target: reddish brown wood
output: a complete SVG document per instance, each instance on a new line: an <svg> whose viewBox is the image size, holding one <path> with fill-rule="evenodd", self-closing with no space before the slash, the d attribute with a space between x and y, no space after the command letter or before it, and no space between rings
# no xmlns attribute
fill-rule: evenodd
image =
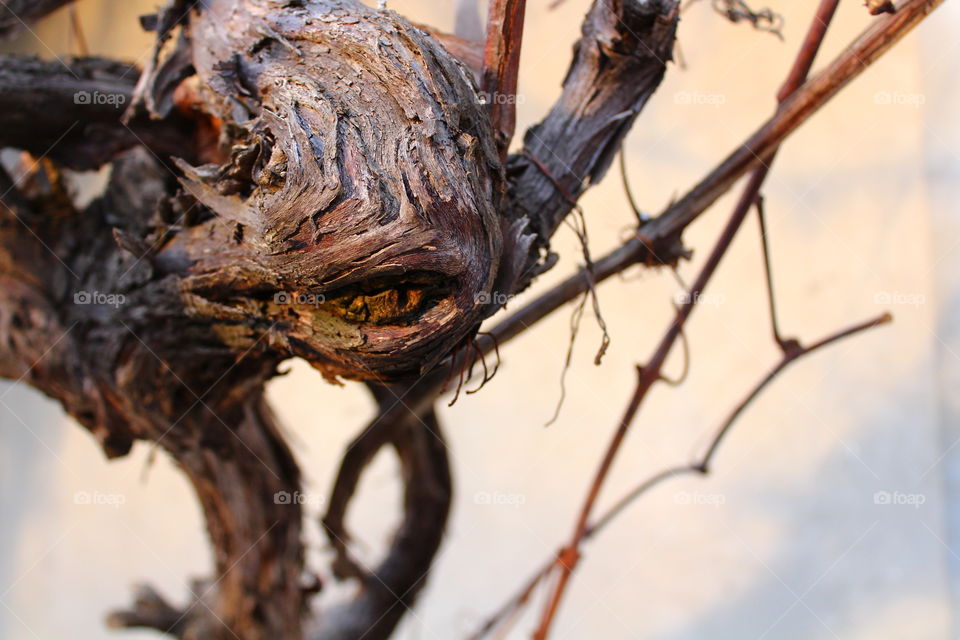
<svg viewBox="0 0 960 640"><path fill-rule="evenodd" d="M491 0L489 4L483 71L481 81L481 93L497 135L497 142L504 161L515 130L517 88L526 0Z"/></svg>

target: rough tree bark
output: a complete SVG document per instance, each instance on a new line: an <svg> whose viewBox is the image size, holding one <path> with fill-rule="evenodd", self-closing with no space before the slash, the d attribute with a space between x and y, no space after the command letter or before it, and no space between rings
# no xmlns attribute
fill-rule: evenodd
<svg viewBox="0 0 960 640"><path fill-rule="evenodd" d="M393 12L371 9L352 0L176 0L144 23L158 32L158 50L135 86L131 68L94 58L61 64L14 57L0 58L0 144L32 152L19 171L0 175L0 375L29 383L55 399L98 439L108 456L124 455L136 439L155 442L166 450L188 476L201 502L216 560L214 578L197 584L195 601L177 609L145 590L133 608L111 617L113 625L153 627L182 638L387 638L416 597L441 540L450 498L450 476L436 415L426 402L414 413L400 409L399 397L469 341L506 295L519 291L551 264L548 240L583 190L600 179L638 113L663 77L679 14L674 0L597 0L588 14L561 97L546 119L527 133L523 151L502 167L489 117L471 72L432 36ZM367 380L383 412L397 413L363 435L345 459L324 524L338 552L336 577L358 581L358 597L338 612L310 612L313 585L304 578L300 507L276 498L299 489L299 471L263 400L264 386L283 358L304 357L328 379ZM401 459L405 489L403 521L384 563L369 570L350 559L343 518L365 463L388 443ZM81 211L68 199L58 167L90 168L111 160L114 167L105 193ZM76 92L121 96L131 104L123 120L111 104L77 104Z"/></svg>

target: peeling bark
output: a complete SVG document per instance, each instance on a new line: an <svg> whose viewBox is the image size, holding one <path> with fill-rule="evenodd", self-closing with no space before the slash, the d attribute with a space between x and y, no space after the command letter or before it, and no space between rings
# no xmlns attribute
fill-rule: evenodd
<svg viewBox="0 0 960 640"><path fill-rule="evenodd" d="M197 315L229 320L232 330L275 320L283 325L275 334L291 354L305 357L328 376L384 380L414 374L438 360L475 328L488 310L478 302L492 289L503 244L496 205L504 188L491 140L491 133L464 68L449 59L433 40L392 13L379 12L348 2L309 3L289 8L274 1L214 2L190 22L194 61L205 106L222 119L224 163L194 168L182 164L185 188L217 217L163 249L160 260L188 265L184 288ZM195 241L213 235L238 238L227 251L213 256ZM284 309L271 303L282 292L295 302Z"/></svg>
<svg viewBox="0 0 960 640"><path fill-rule="evenodd" d="M55 398L98 439L108 456L125 455L135 438L155 442L169 452L191 481L200 500L215 553L217 579L204 607L192 607L177 624L186 637L299 638L301 542L299 506L275 503L275 492L299 490L299 473L263 402L263 384L275 369L277 357L263 348L239 355L223 342L209 325L188 317L175 278L162 273L113 238L138 237L159 225L172 176L143 150L134 150L117 161L108 191L82 212L73 212L57 175L46 170L21 181L22 201L5 200L0 216L0 257L3 303L0 313L0 360L4 376L20 378Z"/></svg>

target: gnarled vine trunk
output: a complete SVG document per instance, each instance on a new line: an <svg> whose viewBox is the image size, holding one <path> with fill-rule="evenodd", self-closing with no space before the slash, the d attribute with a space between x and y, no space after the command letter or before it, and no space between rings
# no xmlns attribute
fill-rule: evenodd
<svg viewBox="0 0 960 640"><path fill-rule="evenodd" d="M560 100L504 167L486 101L480 99L473 72L440 43L444 40L468 62L469 43L430 34L391 11L374 10L353 0L176 0L144 22L158 34L158 49L136 85L129 67L93 58L56 63L16 57L0 58L0 145L24 149L43 161L25 163L22 173L0 175L0 375L28 382L55 399L98 439L108 456L124 456L136 439L158 443L171 455L192 483L202 506L216 560L213 579L196 584L196 601L174 608L146 590L132 609L111 616L113 625L153 627L182 638L387 638L417 595L441 540L450 498L450 475L431 396L409 414L398 399L424 376L443 376L454 352L467 350L481 322L550 265L549 238L585 189L602 177L627 130L664 75L678 17L674 0L598 0L590 10ZM303 357L328 378L367 381L387 419L364 434L346 456L324 525L338 553L336 577L358 582L357 598L338 612L311 612L312 583L302 574L301 509L282 497L300 488L296 464L263 399L264 385L283 358ZM342 520L365 463L386 444L397 450L405 478L404 520L382 565L366 569L351 559ZM114 168L104 193L81 211L68 199L58 167L91 168L110 161ZM76 100L77 93L113 96L113 102ZM66 2L37 4L29 19ZM31 103L49 106L24 118ZM114 103L130 104L122 120Z"/></svg>

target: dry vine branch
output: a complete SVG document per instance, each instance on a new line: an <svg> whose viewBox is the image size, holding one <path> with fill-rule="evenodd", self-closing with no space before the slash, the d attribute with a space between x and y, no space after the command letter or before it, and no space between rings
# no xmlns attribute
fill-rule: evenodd
<svg viewBox="0 0 960 640"><path fill-rule="evenodd" d="M667 209L661 216L642 226L635 239L595 263L593 275L600 281L632 265L652 258L662 263L680 256L679 233L725 190L751 166L750 159L754 149L775 150L779 143L838 91L902 37L940 2L908 2L902 8L897 21L874 24L824 72L799 89L812 61L813 44L820 40L829 21L826 11L817 14L797 65L792 70L784 88L796 88L793 99L747 142L685 197ZM546 293L495 327L491 333L502 343L532 326L540 319L586 290L590 276L582 271ZM414 412L431 401L439 387L437 377L418 380L419 388L409 403ZM546 573L558 563L554 560L530 581L519 597L523 601ZM751 190L759 188L759 181L746 192L739 208L742 217L752 201ZM781 90L781 98L786 100L791 93ZM484 346L491 349L492 341Z"/></svg>
<svg viewBox="0 0 960 640"><path fill-rule="evenodd" d="M602 459L579 514L569 543L558 556L557 562L559 575L545 607L534 636L535 640L546 640L564 594L580 557L580 545L586 533L598 498L611 468L632 423L648 393L656 382L663 379L662 367L722 259L728 251L735 236L757 198L770 169L778 147L774 147L762 156L761 164L753 172L737 205L684 301L679 308L675 319L646 363L638 367L638 382L622 418ZM807 77L840 0L821 0L801 49L787 77L787 82L781 92L781 103L798 90Z"/></svg>
<svg viewBox="0 0 960 640"><path fill-rule="evenodd" d="M339 579L355 578L360 580L371 597L353 602L345 612L337 612L322 621L318 637L333 638L388 637L415 600L423 586L435 554L442 540L451 499L451 479L446 447L437 414L432 409L419 420L401 424L382 423L377 426L385 436L371 439L366 431L351 444L344 456L323 522L324 529L337 556L332 570ZM347 543L350 537L344 525L347 508L363 471L380 448L388 444L393 447L400 460L404 485L404 519L396 534L388 557L376 568L361 567L349 554ZM388 387L372 385L371 389L381 408L397 401L396 393Z"/></svg>
<svg viewBox="0 0 960 640"><path fill-rule="evenodd" d="M155 55L136 83L132 68L93 58L50 63L12 56L0 57L0 144L32 152L15 180L0 170L0 376L22 379L59 401L113 456L124 455L138 438L161 445L187 474L200 500L215 555L214 576L196 584L193 602L177 608L145 588L132 609L111 618L116 625L155 627L177 637L314 640L388 637L421 588L443 533L450 496L449 468L433 404L445 380L474 353L486 354L588 288L582 272L475 339L478 325L553 263L549 242L586 188L602 179L632 124L663 78L675 36L679 4L673 0L596 0L587 14L561 94L551 112L525 135L523 152L502 161L514 122L511 108L490 110L470 71L479 71L492 91L514 96L523 2L494 1L485 76L469 42L417 28L396 14L341 0L172 0L144 24L158 33ZM339 611L308 612L316 584L302 582L301 508L275 498L300 489L300 472L263 398L264 385L290 356L302 356L327 376L368 380L378 402L378 417L344 458L325 523L338 554L338 570L359 584L357 596ZM801 88L756 135L689 194L639 229L635 238L592 266L597 283L637 262L670 263L685 255L679 234L721 194L939 2L909 0L896 15L881 20L833 65ZM350 557L343 518L371 453L389 444L397 451L405 477L404 520L381 566L364 567ZM81 211L70 201L58 166L89 168L112 161L111 179L103 195ZM0 35L68 2L61 0L26 3L7 0L0 18ZM127 116L73 100L77 91L108 93L134 102ZM124 296L121 305L70 304L98 291Z"/></svg>
<svg viewBox="0 0 960 640"><path fill-rule="evenodd" d="M749 171L759 164L762 157L780 144L821 108L845 86L857 77L908 33L944 0L908 0L899 9L896 15L872 24L825 69L803 85L759 128L689 191L654 218L642 224L630 240L594 261L593 273L598 283L636 264L669 264L687 255L680 241L681 233ZM582 269L499 322L492 331L502 344L584 292L588 285L588 276Z"/></svg>
<svg viewBox="0 0 960 640"><path fill-rule="evenodd" d="M616 518L641 497L665 481L681 475L707 475L711 470L710 464L723 441L737 421L756 398L791 364L803 357L846 338L889 322L893 319L886 313L823 338L807 346L784 352L781 359L749 392L736 406L716 430L710 440L705 453L697 461L667 468L649 477L624 496L619 499L585 528L581 543L590 540L611 524ZM557 567L563 550L547 561L531 576L522 589L486 620L478 630L470 636L471 640L480 640L501 626L527 604L534 591Z"/></svg>
<svg viewBox="0 0 960 640"><path fill-rule="evenodd" d="M598 284L636 264L660 265L673 263L689 255L681 243L681 233L759 162L760 156L778 146L821 108L846 85L858 76L910 31L943 0L910 0L902 5L895 20L882 20L872 24L823 71L806 83L752 135L691 189L657 216L641 224L635 235L623 244L593 262L593 276ZM502 345L535 325L545 317L581 295L587 290L590 276L581 269L495 324L488 335L478 336L478 342L485 352L490 354L495 344ZM440 391L448 370L439 367L410 384L405 403L415 413L423 411Z"/></svg>
<svg viewBox="0 0 960 640"><path fill-rule="evenodd" d="M2 374L21 378L59 400L114 455L124 455L136 438L158 442L187 471L202 502L216 561L215 573L186 608L156 605L162 599L141 597L135 608L112 617L113 624L154 625L179 637L354 637L360 627L386 638L415 596L442 535L446 468L427 410L419 431L405 423L383 432L406 468L408 515L384 564L357 575L362 587L352 604L315 622L305 609L314 586L301 583L300 507L275 498L299 490L299 472L261 402L263 386L283 358L300 354L330 377L340 375L382 381L414 373L458 346L496 306L476 302L496 291L513 292L533 278L550 236L518 206L502 206L507 186L488 116L469 75L436 41L392 12L378 12L348 0L278 3L271 0L211 0L204 3L173 1L145 23L167 42L140 77L126 121L104 110L76 108L75 91L96 91L131 100L133 73L87 60L71 61L47 93L35 91L52 66L12 56L4 59L9 96L43 95L43 115L2 129L0 144L21 146L86 168L112 159L112 179L104 195L82 212L71 207L54 164L29 162L23 178L5 180L0 249L4 298L0 316ZM587 32L624 52L669 49L675 25L670 3L655 2L630 15L605 12L612 26ZM611 68L635 88L617 95L637 112L664 74L661 56L622 55ZM625 127L596 131L597 123L622 110L624 102L597 102L595 116L567 130L603 145L618 145ZM551 207L552 193L510 189L556 223L570 210L567 202ZM100 291L123 297L125 304L112 306L71 304ZM127 149L131 139L149 142L149 126L174 148ZM563 94L570 101L590 91L569 80ZM192 144L175 143L180 134L200 148L174 163ZM585 71L577 82L594 83L597 76Z"/></svg>

